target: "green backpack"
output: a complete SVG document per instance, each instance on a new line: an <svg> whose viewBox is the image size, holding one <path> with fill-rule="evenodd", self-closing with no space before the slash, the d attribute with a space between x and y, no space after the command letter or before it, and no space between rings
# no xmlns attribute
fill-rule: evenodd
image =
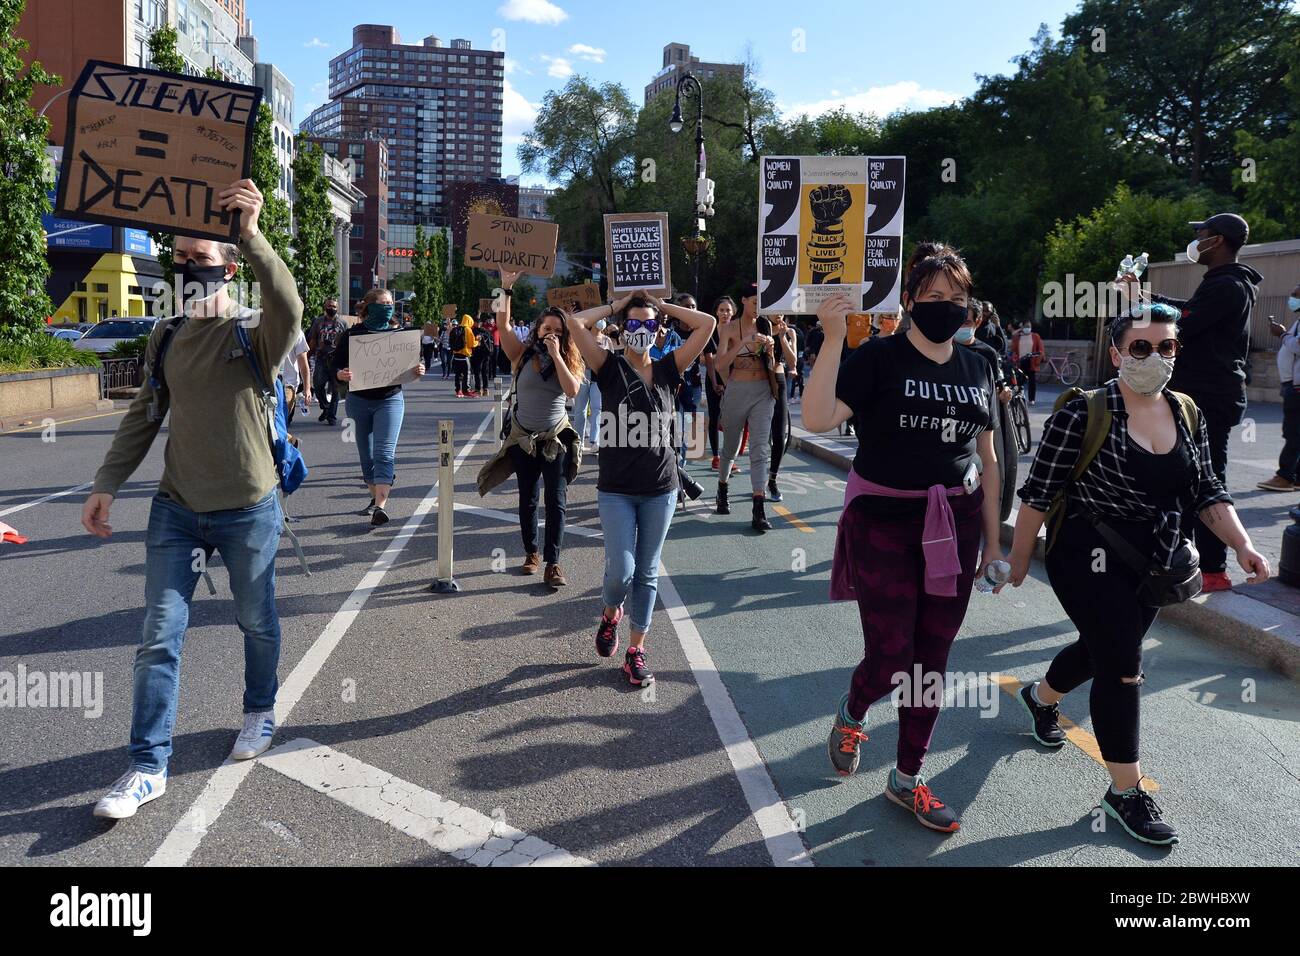
<svg viewBox="0 0 1300 956"><path fill-rule="evenodd" d="M1057 494L1050 506L1045 520L1048 528L1046 550L1050 551L1064 518L1064 506L1069 485L1078 481L1099 453L1109 434L1113 418L1107 403L1107 388L1103 386L1089 390L1073 387L1066 389L1057 399L1053 407L1053 414L1077 397L1086 397L1088 411L1085 431L1079 457L1072 469L1068 483ZM1189 395L1169 390L1177 402L1181 414L1190 434L1195 438L1199 425L1199 410Z"/></svg>

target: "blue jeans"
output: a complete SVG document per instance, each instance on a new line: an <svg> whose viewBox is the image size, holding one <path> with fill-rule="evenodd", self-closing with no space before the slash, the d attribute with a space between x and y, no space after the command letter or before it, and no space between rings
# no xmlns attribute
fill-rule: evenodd
<svg viewBox="0 0 1300 956"><path fill-rule="evenodd" d="M599 423L602 407L600 387L587 376L580 385L575 398L573 415L571 420L575 428L583 438L593 445L598 445Z"/></svg>
<svg viewBox="0 0 1300 956"><path fill-rule="evenodd" d="M598 492L598 509L604 538L606 559L602 595L606 607L620 607L631 592L630 623L633 630L642 633L648 632L656 596L660 557L676 505L676 492L652 496Z"/></svg>
<svg viewBox="0 0 1300 956"><path fill-rule="evenodd" d="M162 772L170 757L179 685L180 658L194 590L205 561L218 551L227 569L239 627L244 635L245 671L244 714L274 709L280 646L280 628L275 605L275 560L284 517L274 490L250 508L196 514L161 494L153 498L146 538L145 616L142 640L135 657L132 728L129 751L132 767L152 773Z"/></svg>
<svg viewBox="0 0 1300 956"><path fill-rule="evenodd" d="M393 485L395 477L395 454L404 414L404 395L399 391L385 399L371 400L349 393L346 402L346 413L355 424L355 436L364 480L369 484Z"/></svg>

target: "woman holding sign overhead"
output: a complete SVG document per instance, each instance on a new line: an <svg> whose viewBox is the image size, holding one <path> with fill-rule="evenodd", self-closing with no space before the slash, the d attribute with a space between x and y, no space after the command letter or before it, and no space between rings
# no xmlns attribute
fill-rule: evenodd
<svg viewBox="0 0 1300 956"><path fill-rule="evenodd" d="M371 496L370 504L360 513L371 518L371 527L377 527L389 522L386 508L395 476L395 454L404 414L404 398L401 384L392 384L381 388L349 390L345 404L347 418L354 422L356 443L363 475ZM361 302L361 322L346 329L334 353L334 375L340 382L350 383L354 377L349 367L351 343L354 338L386 333L395 308L392 294L388 289L374 288L367 293ZM422 363L417 366L420 377L426 370Z"/></svg>

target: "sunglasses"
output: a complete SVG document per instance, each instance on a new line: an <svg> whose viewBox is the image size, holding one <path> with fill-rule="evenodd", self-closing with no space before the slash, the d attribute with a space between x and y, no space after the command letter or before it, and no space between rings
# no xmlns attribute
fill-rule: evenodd
<svg viewBox="0 0 1300 956"><path fill-rule="evenodd" d="M1140 360L1149 357L1153 351L1157 351L1161 357L1169 359L1175 358L1179 351L1180 346L1177 339L1169 338L1155 344L1143 339L1136 339L1123 348L1117 347L1121 354L1127 354L1132 357Z"/></svg>
<svg viewBox="0 0 1300 956"><path fill-rule="evenodd" d="M625 332L635 332L643 328L653 333L658 331L659 325L657 319L648 319L644 320L636 319L628 319L625 323Z"/></svg>

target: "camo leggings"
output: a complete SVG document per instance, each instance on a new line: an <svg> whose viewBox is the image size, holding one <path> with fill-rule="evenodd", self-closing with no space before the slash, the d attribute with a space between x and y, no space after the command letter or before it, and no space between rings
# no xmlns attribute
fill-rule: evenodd
<svg viewBox="0 0 1300 956"><path fill-rule="evenodd" d="M950 649L965 616L978 563L982 529L982 491L949 499L956 523L958 552L961 568L954 597L935 597L924 592L923 513L894 517L872 515L870 496L860 498L848 507L841 518L848 538L865 645L865 656L853 672L847 709L853 720L865 721L869 705L893 693L898 673L914 681L914 667L919 664L922 674L944 674ZM936 706L900 706L897 768L906 775L918 774L941 709Z"/></svg>

